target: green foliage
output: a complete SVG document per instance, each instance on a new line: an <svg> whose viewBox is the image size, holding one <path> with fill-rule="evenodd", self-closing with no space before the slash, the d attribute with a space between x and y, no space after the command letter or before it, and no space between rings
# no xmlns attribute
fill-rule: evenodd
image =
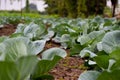
<svg viewBox="0 0 120 80"><path fill-rule="evenodd" d="M77 6L78 5L77 7L78 15L76 16L81 17L87 17L87 11L86 0L78 0ZM87 5L89 5L88 3Z"/></svg>
<svg viewBox="0 0 120 80"><path fill-rule="evenodd" d="M61 16L68 17L66 16L74 18L79 17L88 17L90 15L96 15L101 14L99 15L103 14L105 6L106 6L106 0L91 0L93 1L89 0L59 0L61 1L53 0L45 0L46 4L48 4L48 8L47 6L46 11L47 12L50 14L57 14Z"/></svg>
<svg viewBox="0 0 120 80"><path fill-rule="evenodd" d="M57 5L58 5L57 1L58 2L57 0L45 0L49 7L47 8L46 9L49 14L57 14L58 12Z"/></svg>
<svg viewBox="0 0 120 80"><path fill-rule="evenodd" d="M18 60L14 62L8 61L0 61L0 67L1 73L0 71L1 76L0 74L0 79L3 80L3 79L6 80L28 80L29 77L33 70L35 66L38 61L39 60L35 57L37 56L25 56L27 57L22 57L18 59Z"/></svg>
<svg viewBox="0 0 120 80"><path fill-rule="evenodd" d="M86 0L87 9L88 15L95 14L95 15L98 14L103 14L105 6L106 6L106 0L95 0L89 1L91 0Z"/></svg>
<svg viewBox="0 0 120 80"><path fill-rule="evenodd" d="M119 80L120 76L118 75L120 72L120 70L114 70L116 71L109 72L105 71L99 76L97 80L105 80L103 79L112 80Z"/></svg>
<svg viewBox="0 0 120 80"><path fill-rule="evenodd" d="M69 17L73 17L73 18L77 17L77 0L72 1L74 0L65 0L65 3L68 11L68 15Z"/></svg>
<svg viewBox="0 0 120 80"><path fill-rule="evenodd" d="M98 51L103 51L103 50L106 52L99 52L95 55L95 53L92 52L93 53L90 53L90 50L89 53L92 54L93 54L96 56L88 56L91 58L90 60L94 61L96 65L94 67L98 66L100 68L98 69L94 69L99 72L99 76L97 75L93 75L96 77L92 77L93 76L92 73L88 73L89 71L85 73L82 74L79 78L80 80L84 79L82 80L86 79L84 77L87 73L87 75L91 75L92 78L92 80L104 80L105 78L109 80L113 79L114 80L118 80L119 78L120 77L116 74L119 74L120 64L119 59L120 61L120 56L119 58L120 53L119 42L120 41L119 36L119 31L116 30L116 31L107 32L103 38L100 43L97 44L99 44L97 48L98 48ZM81 55L83 58L82 54Z"/></svg>
<svg viewBox="0 0 120 80"><path fill-rule="evenodd" d="M39 79L43 77L44 75L48 75L48 71L50 71L56 64L61 58L60 56L56 56L51 60L42 60L37 63L39 64L37 64L35 69L33 73L32 74L32 78L34 79L38 79L39 77Z"/></svg>

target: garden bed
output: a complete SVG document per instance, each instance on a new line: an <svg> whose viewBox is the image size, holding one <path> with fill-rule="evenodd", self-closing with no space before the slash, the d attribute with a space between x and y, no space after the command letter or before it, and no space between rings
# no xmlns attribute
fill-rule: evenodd
<svg viewBox="0 0 120 80"><path fill-rule="evenodd" d="M55 68L52 69L49 73L54 76L55 80L77 80L80 74L87 69L84 65L84 61L79 57L73 57L67 56L66 58L61 60L55 67ZM16 26L11 24L7 24L6 26L5 24L3 28L0 28L0 36L9 36L10 35L15 31L16 27ZM50 41L46 43L45 49L48 49L54 47L61 47L59 46L61 45L54 42ZM69 55L69 50L67 50L66 51Z"/></svg>

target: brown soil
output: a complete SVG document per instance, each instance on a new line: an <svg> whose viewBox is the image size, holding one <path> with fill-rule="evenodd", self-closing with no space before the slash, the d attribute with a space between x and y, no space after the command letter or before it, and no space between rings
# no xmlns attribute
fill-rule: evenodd
<svg viewBox="0 0 120 80"><path fill-rule="evenodd" d="M14 32L16 28L15 26L11 24L7 24L6 26L5 24L3 28L0 28L0 36L8 36Z"/></svg>
<svg viewBox="0 0 120 80"><path fill-rule="evenodd" d="M84 66L84 61L79 57L70 57L69 55L69 50L66 50L66 51L68 54L68 56L64 59L60 60L60 62L56 65L54 69L52 69L49 73L54 76L55 80L77 80L80 74L88 68ZM54 47L60 47L60 44L56 44L55 42L49 41L51 42L47 42L45 48L46 49L48 49Z"/></svg>
<svg viewBox="0 0 120 80"><path fill-rule="evenodd" d="M86 67L84 67L83 62L84 64L83 60L77 57L66 57L66 58L61 60L56 66L55 68L50 71L50 75L51 73L55 78L55 80L78 80L79 75L84 71L85 71Z"/></svg>
<svg viewBox="0 0 120 80"><path fill-rule="evenodd" d="M52 69L49 73L55 77L55 80L77 80L79 76L82 72L86 70L86 67L84 65L84 61L79 57L72 57L68 56L64 59L60 60L60 62L55 66L56 67ZM16 28L14 25L9 24L7 25L6 25L2 28L0 28L0 36L4 36L2 35L6 36L4 35L8 36L14 32ZM46 43L45 50L53 47L60 47L60 44L57 44L53 42L50 41ZM69 50L67 50L66 51L69 55Z"/></svg>

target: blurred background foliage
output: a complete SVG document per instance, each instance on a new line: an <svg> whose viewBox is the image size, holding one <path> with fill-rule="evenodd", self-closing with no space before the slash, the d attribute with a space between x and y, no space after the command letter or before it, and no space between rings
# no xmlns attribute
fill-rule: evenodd
<svg viewBox="0 0 120 80"><path fill-rule="evenodd" d="M67 17L72 17L74 18L82 16L83 17L88 17L90 15L99 15L97 14L101 15L105 12L104 11L106 4L106 0L45 0L46 4L48 4L48 7L46 8L46 12L48 12L48 14L57 14L61 16L65 17L69 16Z"/></svg>
<svg viewBox="0 0 120 80"><path fill-rule="evenodd" d="M105 13L105 12L109 11L109 15L112 11L113 13L112 14L114 17L115 13L114 15L115 11L114 13L115 10L114 9L116 6L118 2L118 0L111 0L112 5L113 7L111 12L110 10L111 9L106 6L107 2L107 0L45 0L46 4L48 4L48 8L47 6L46 11L48 14L57 14L63 17L70 17L74 18L79 17L87 17L93 15L91 16L96 15L94 16L99 15L104 15ZM108 10L106 10L107 8Z"/></svg>
<svg viewBox="0 0 120 80"><path fill-rule="evenodd" d="M46 7L44 12L41 12L37 11L37 7L35 11L35 9L31 10L30 7L31 3L30 5L30 0L25 0L25 6L26 4L25 8L21 9L21 11L18 11L22 13L20 14L25 13L35 13L40 14L38 13L42 14L53 15L57 15L61 17L77 18L78 17L87 18L87 17L99 15L113 17L115 16L115 7L117 6L118 2L118 0L43 0L48 7ZM111 5L112 7L111 8L107 6L107 1L111 1L112 5ZM9 0L11 1L11 3L16 0ZM11 12L15 12L13 11L8 11ZM17 1L21 1L23 0L19 0ZM36 6L34 5L32 4L32 6ZM0 4L1 2L1 0L0 0Z"/></svg>

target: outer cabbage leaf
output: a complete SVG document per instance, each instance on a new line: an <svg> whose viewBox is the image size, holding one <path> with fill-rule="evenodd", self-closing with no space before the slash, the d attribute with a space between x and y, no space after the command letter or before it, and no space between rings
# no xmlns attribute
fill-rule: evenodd
<svg viewBox="0 0 120 80"><path fill-rule="evenodd" d="M95 80L106 80L104 79L109 80L119 80L120 78L119 73L120 75L120 70L115 70L111 72L109 72L105 71L100 74L98 78L98 79Z"/></svg>
<svg viewBox="0 0 120 80"><path fill-rule="evenodd" d="M45 76L43 75L48 75L48 71L50 71L57 63L62 57L58 56L53 56L55 57L51 60L40 60L37 65L33 73L32 74L32 78L34 79L38 78L36 79L41 79L41 77Z"/></svg>
<svg viewBox="0 0 120 80"><path fill-rule="evenodd" d="M97 43L97 47L99 51L103 50L107 53L110 53L115 50L119 48L120 48L120 31L114 31L106 33L102 40L98 45Z"/></svg>
<svg viewBox="0 0 120 80"><path fill-rule="evenodd" d="M109 63L109 59L111 58L107 55L103 55L99 56L96 56L94 59L98 66L103 69L108 69Z"/></svg>
<svg viewBox="0 0 120 80"><path fill-rule="evenodd" d="M19 72L14 62L0 61L0 80L17 80L18 77L19 79L19 73L17 72Z"/></svg>
<svg viewBox="0 0 120 80"><path fill-rule="evenodd" d="M6 40L2 43L0 45L0 52L3 56L5 58L1 58L3 59L15 61L17 59L23 56L31 55L35 55L42 51L45 45L45 42L47 41L40 40L32 42L27 38L23 37L18 37L16 38L11 38Z"/></svg>
<svg viewBox="0 0 120 80"><path fill-rule="evenodd" d="M35 67L38 61L37 57L35 56L25 56L27 57L22 57L16 61L13 62L9 61L0 61L0 80L29 80L30 79L30 75Z"/></svg>
<svg viewBox="0 0 120 80"><path fill-rule="evenodd" d="M58 48L54 47L56 48L51 48L47 50L42 53L42 59L49 60L51 60L55 57L53 56L57 56L55 55L59 56L63 58L67 56L67 55L66 51L60 48Z"/></svg>
<svg viewBox="0 0 120 80"><path fill-rule="evenodd" d="M84 72L80 75L78 80L97 80L97 79L100 74L100 72L94 71L86 71Z"/></svg>
<svg viewBox="0 0 120 80"><path fill-rule="evenodd" d="M44 25L42 24L40 24L38 25L32 22L28 25L22 24L20 24L18 25L16 30L15 33L20 33L25 34L23 35L29 38L39 38L44 32L45 34L46 29Z"/></svg>
<svg viewBox="0 0 120 80"><path fill-rule="evenodd" d="M88 34L85 34L81 36L80 35L77 41L81 43L81 45L83 45L89 42L89 43L93 41L101 36L105 34L105 32L103 31L94 31Z"/></svg>

